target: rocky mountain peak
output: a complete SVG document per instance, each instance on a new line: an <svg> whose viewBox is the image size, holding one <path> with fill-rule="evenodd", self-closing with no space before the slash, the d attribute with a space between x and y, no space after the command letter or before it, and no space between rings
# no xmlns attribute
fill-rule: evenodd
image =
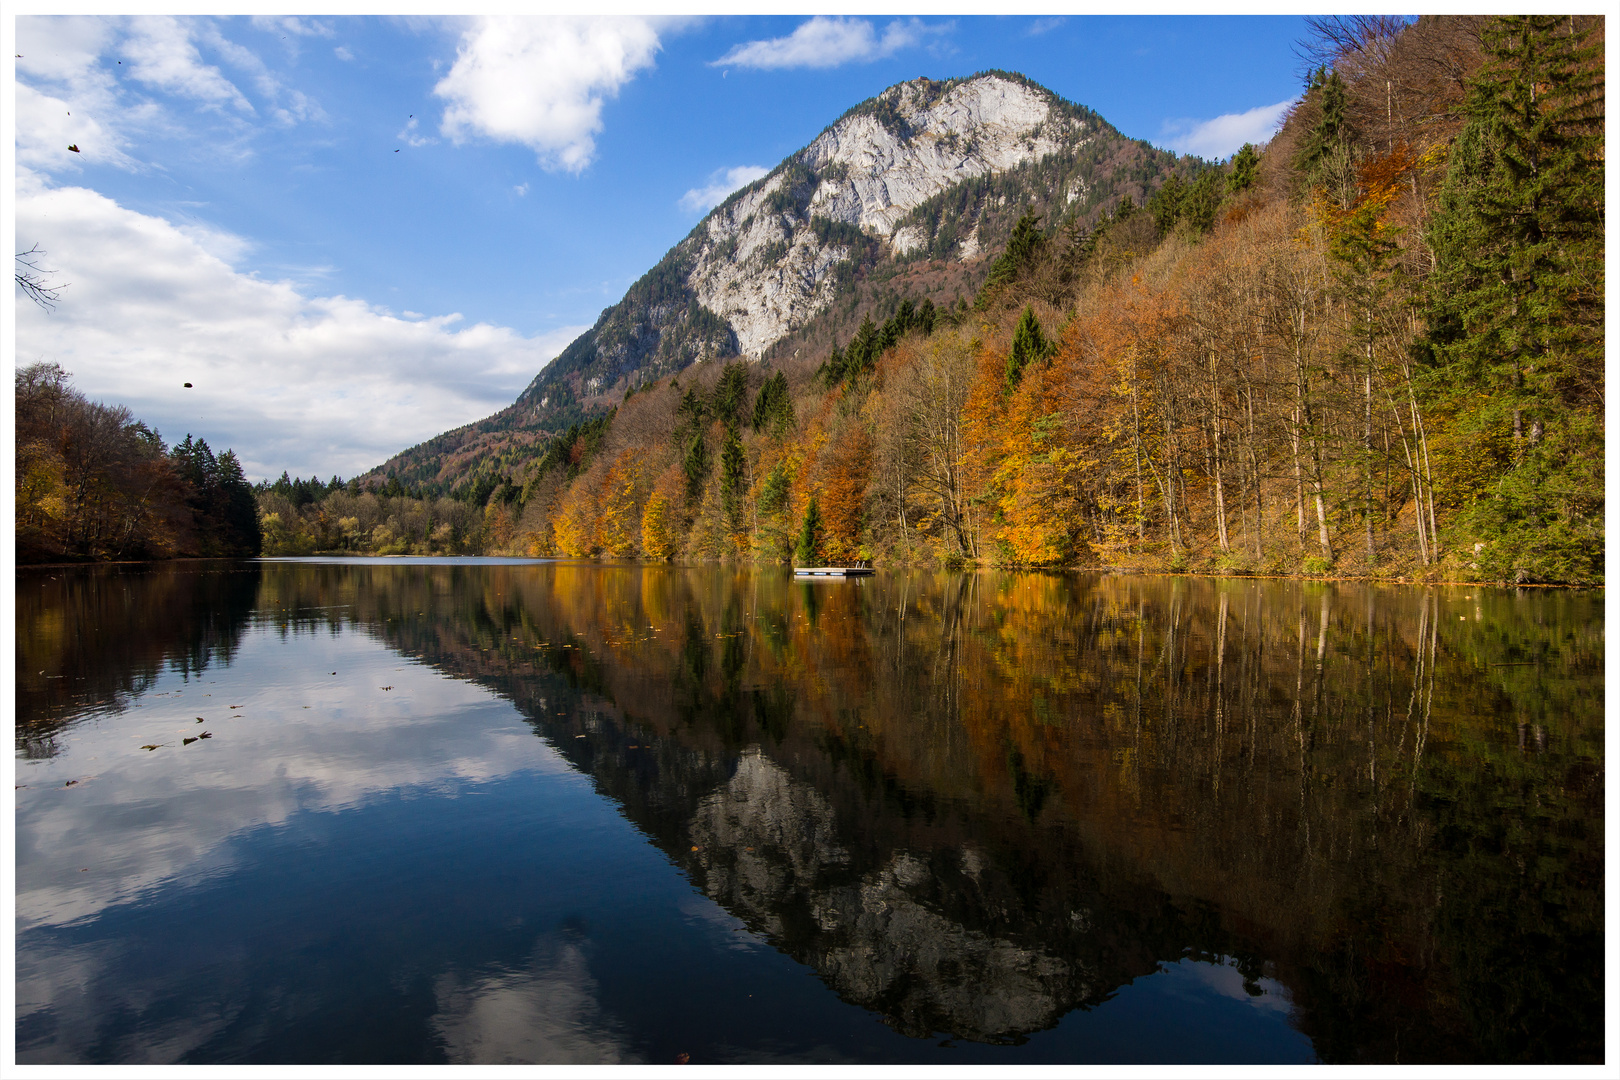
<svg viewBox="0 0 1620 1080"><path fill-rule="evenodd" d="M988 71L965 79L904 81L855 106L765 177L730 195L539 374L513 405L489 418L407 451L381 466L422 483L455 484L473 443L495 445L505 432L551 433L608 408L630 390L699 362L739 356L753 361L830 310L839 297L848 309L904 264L925 260L962 269L963 285L974 287L977 261L1006 240L1020 214L1033 208L1050 230L1067 220L1093 218L1124 193L1141 203L1176 166L1175 156L1125 137L1098 116L1013 73Z"/></svg>

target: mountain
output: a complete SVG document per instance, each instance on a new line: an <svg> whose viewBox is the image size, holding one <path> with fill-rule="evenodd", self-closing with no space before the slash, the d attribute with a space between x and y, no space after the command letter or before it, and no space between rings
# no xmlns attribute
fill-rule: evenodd
<svg viewBox="0 0 1620 1080"><path fill-rule="evenodd" d="M1128 195L1138 206L1174 172L1190 173L1202 165L1125 137L1101 117L1014 73L991 71L960 80L909 80L857 105L765 177L730 195L537 376L510 407L398 454L372 473L397 476L405 485L445 493L468 481L475 469L500 471L537 454L548 437L583 419L604 412L635 388L699 362L731 357L760 361L787 339L823 340L827 322L849 323L896 289L894 279L927 277L933 289L971 296L1021 214L1035 212L1049 233L1072 223L1086 224Z"/></svg>

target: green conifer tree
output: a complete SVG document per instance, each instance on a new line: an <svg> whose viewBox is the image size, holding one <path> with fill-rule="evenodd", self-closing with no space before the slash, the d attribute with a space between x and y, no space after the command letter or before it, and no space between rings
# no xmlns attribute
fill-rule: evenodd
<svg viewBox="0 0 1620 1080"><path fill-rule="evenodd" d="M1469 82L1466 125L1452 148L1440 204L1428 230L1437 266L1426 282L1432 386L1457 412L1459 427L1475 432L1478 446L1502 448L1497 460L1472 463L1497 474L1477 478L1486 494L1465 511L1458 524L1484 540L1480 568L1492 575L1524 580L1597 580L1602 575L1602 446L1604 266L1603 87L1601 52L1568 16L1494 17L1482 30L1488 61Z"/></svg>
<svg viewBox="0 0 1620 1080"><path fill-rule="evenodd" d="M728 523L734 531L741 528L743 495L747 492L747 460L745 451L736 426L730 423L726 427L721 456L721 486L722 502Z"/></svg>
<svg viewBox="0 0 1620 1080"><path fill-rule="evenodd" d="M1018 385L1026 368L1031 364L1045 359L1051 348L1031 307L1026 307L1016 328L1006 367L1006 392L1011 393Z"/></svg>
<svg viewBox="0 0 1620 1080"><path fill-rule="evenodd" d="M798 566L814 566L819 564L822 556L822 522L817 497L812 494L803 519L795 551L795 559Z"/></svg>
<svg viewBox="0 0 1620 1080"><path fill-rule="evenodd" d="M1241 149L1233 156L1227 182L1227 190L1229 194L1239 194L1249 189L1257 182L1260 157L1258 150L1252 143L1245 143Z"/></svg>

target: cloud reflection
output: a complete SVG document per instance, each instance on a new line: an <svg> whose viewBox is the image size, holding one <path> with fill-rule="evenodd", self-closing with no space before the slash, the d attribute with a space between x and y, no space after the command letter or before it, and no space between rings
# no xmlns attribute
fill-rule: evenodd
<svg viewBox="0 0 1620 1080"><path fill-rule="evenodd" d="M449 971L438 978L434 989L440 1010L431 1022L452 1063L503 1064L621 1064L641 1061L629 1048L619 1024L606 1016L597 998L599 990L581 943L559 936L543 936L537 943L527 970L499 970L470 979Z"/></svg>
<svg viewBox="0 0 1620 1080"><path fill-rule="evenodd" d="M467 784L491 781L525 769L576 775L505 702L481 688L407 661L360 631L346 627L336 633L298 634L282 638L266 627L248 632L233 663L188 680L170 671L120 713L76 725L63 753L18 768L16 914L18 931L85 919L176 876L194 879L229 871L235 857L227 841L242 830L283 823L295 812L351 807L404 788L453 797ZM213 733L207 742L182 743L204 731ZM316 672L342 672L323 684Z"/></svg>

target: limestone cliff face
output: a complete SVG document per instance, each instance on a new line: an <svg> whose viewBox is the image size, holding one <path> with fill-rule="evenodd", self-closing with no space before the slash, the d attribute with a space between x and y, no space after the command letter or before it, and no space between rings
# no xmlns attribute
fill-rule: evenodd
<svg viewBox="0 0 1620 1080"><path fill-rule="evenodd" d="M998 249L1026 208L1043 215L1048 229L1073 218L1089 221L1124 194L1141 203L1178 164L1174 156L1125 137L1094 113L1014 74L993 72L958 80L904 82L855 107L762 179L736 192L704 218L585 333L538 373L512 407L405 452L380 468L408 482L455 485L457 471L446 463L465 446L496 452L507 432L553 433L620 400L626 390L702 362L733 357L756 360L771 347L898 263L924 259L973 265Z"/></svg>
<svg viewBox="0 0 1620 1080"><path fill-rule="evenodd" d="M919 80L890 88L869 108L852 111L762 181L715 210L698 229L696 254L687 279L701 306L720 315L735 332L739 353L752 359L827 306L835 295L840 269L856 254L850 233L826 225L851 227L879 242L886 253L904 256L922 247L921 229L900 227L908 214L931 198L959 184L1080 146L1088 136L1087 121L1057 112L1052 94L1002 75L986 75L952 85Z"/></svg>
<svg viewBox="0 0 1620 1080"><path fill-rule="evenodd" d="M753 359L825 310L860 273L891 261L926 258L968 261L981 257L1005 239L1018 215L1031 206L1044 211L1049 227L1066 217L1093 215L1122 193L1140 200L1176 165L1173 156L1125 138L1099 117L1016 75L995 72L948 82L920 79L898 85L855 107L764 178L735 193L713 211L587 332L541 372L514 407L522 421L536 421L568 404L586 412L608 403L628 388L702 361L734 356Z"/></svg>

